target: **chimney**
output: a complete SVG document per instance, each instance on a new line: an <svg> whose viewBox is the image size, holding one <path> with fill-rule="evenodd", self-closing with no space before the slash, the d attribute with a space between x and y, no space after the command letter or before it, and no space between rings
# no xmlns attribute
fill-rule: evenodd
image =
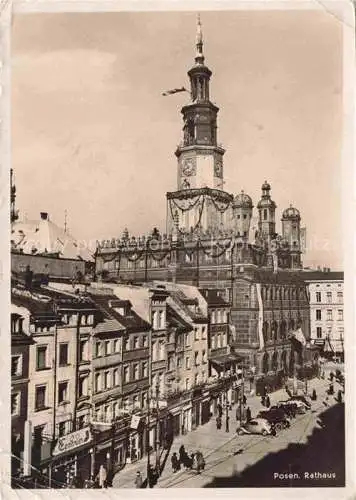
<svg viewBox="0 0 356 500"><path fill-rule="evenodd" d="M48 213L46 212L40 212L41 220L48 220Z"/></svg>

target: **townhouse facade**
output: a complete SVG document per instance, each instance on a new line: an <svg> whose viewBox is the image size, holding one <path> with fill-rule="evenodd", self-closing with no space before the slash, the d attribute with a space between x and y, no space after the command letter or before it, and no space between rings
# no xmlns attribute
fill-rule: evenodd
<svg viewBox="0 0 356 500"><path fill-rule="evenodd" d="M27 405L28 397L29 371L29 353L30 347L33 341L29 333L29 316L28 311L24 308L12 305L11 320L11 446L12 450L11 469L12 476L24 470L25 427L28 417L28 409Z"/></svg>
<svg viewBox="0 0 356 500"><path fill-rule="evenodd" d="M304 278L307 285L310 305L311 343L320 347L321 351L325 357L337 358L343 361L344 355L344 273L325 269L324 270L304 272Z"/></svg>

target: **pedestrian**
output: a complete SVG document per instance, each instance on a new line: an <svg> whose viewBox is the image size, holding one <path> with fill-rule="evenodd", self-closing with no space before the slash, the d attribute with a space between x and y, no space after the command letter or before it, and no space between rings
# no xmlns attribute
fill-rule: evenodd
<svg viewBox="0 0 356 500"><path fill-rule="evenodd" d="M246 405L247 399L244 393L243 398L243 405Z"/></svg>
<svg viewBox="0 0 356 500"><path fill-rule="evenodd" d="M312 397L310 398L314 401L318 400L317 399L317 395L315 387L312 392Z"/></svg>
<svg viewBox="0 0 356 500"><path fill-rule="evenodd" d="M329 386L329 394L332 395L334 394L334 386L332 382Z"/></svg>
<svg viewBox="0 0 356 500"><path fill-rule="evenodd" d="M268 409L270 406L271 405L269 396L267 395L265 404Z"/></svg>
<svg viewBox="0 0 356 500"><path fill-rule="evenodd" d="M172 468L174 474L178 469L179 471L180 465L176 452L174 452L171 458Z"/></svg>
<svg viewBox="0 0 356 500"><path fill-rule="evenodd" d="M246 420L248 423L251 419L251 411L250 407L247 407L246 412Z"/></svg>
<svg viewBox="0 0 356 500"><path fill-rule="evenodd" d="M105 467L102 465L100 465L99 471L97 476L97 480L99 485L99 488L105 488L106 486L107 473Z"/></svg>
<svg viewBox="0 0 356 500"><path fill-rule="evenodd" d="M179 459L180 463L184 465L184 460L186 452L185 451L184 445L181 445L179 449Z"/></svg>
<svg viewBox="0 0 356 500"><path fill-rule="evenodd" d="M265 396L263 395L262 394L261 401L262 406L265 406Z"/></svg>
<svg viewBox="0 0 356 500"><path fill-rule="evenodd" d="M334 378L334 374L332 371L330 374L330 380L332 383Z"/></svg>
<svg viewBox="0 0 356 500"><path fill-rule="evenodd" d="M337 397L337 402L341 404L342 402L342 391L340 390L338 390Z"/></svg>
<svg viewBox="0 0 356 500"><path fill-rule="evenodd" d="M220 403L219 402L217 406L218 416L221 417L222 417L222 407Z"/></svg>
<svg viewBox="0 0 356 500"><path fill-rule="evenodd" d="M229 432L229 420L230 418L227 414L226 419L226 432Z"/></svg>
<svg viewBox="0 0 356 500"><path fill-rule="evenodd" d="M221 418L222 417L218 416L216 418L216 424L217 430L220 430L221 428Z"/></svg>
<svg viewBox="0 0 356 500"><path fill-rule="evenodd" d="M135 485L136 489L141 488L142 488L142 484L143 482L142 476L140 471L137 471L135 481Z"/></svg>

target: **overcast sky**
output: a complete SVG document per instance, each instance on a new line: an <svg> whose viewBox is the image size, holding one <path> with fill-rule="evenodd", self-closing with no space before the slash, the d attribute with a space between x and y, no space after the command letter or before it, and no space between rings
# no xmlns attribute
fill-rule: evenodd
<svg viewBox="0 0 356 500"><path fill-rule="evenodd" d="M52 220L62 226L67 209L69 230L80 240L119 237L126 225L133 234L143 234L156 225L164 230L166 213L166 192L176 190L176 161L174 151L182 135L181 106L187 102L188 94L184 93L162 98L162 91L188 84L187 72L194 60L196 13L166 13L44 14L21 14L14 17L12 44L13 145L12 160L17 188L17 205L23 217L38 218L40 211L48 211ZM307 227L308 252L304 259L305 264L342 268L341 213L342 55L342 24L325 11L228 11L201 13L206 62L212 71L211 98L220 108L218 119L218 140L225 148L225 189L234 194L244 189L257 205L263 181L268 180L272 187L272 197L277 205L277 230L280 230L281 211L291 203L301 211L303 225Z"/></svg>

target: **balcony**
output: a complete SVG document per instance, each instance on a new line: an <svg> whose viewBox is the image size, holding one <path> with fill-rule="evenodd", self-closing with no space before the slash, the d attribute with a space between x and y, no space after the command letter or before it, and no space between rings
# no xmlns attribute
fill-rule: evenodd
<svg viewBox="0 0 356 500"><path fill-rule="evenodd" d="M213 357L215 357L223 355L228 354L228 346L224 346L226 347L214 348L210 348L208 351L208 355L209 359Z"/></svg>
<svg viewBox="0 0 356 500"><path fill-rule="evenodd" d="M150 349L147 348L143 349L138 349L124 352L123 355L123 362L125 362L138 359L147 358L148 358L149 354L149 350Z"/></svg>

